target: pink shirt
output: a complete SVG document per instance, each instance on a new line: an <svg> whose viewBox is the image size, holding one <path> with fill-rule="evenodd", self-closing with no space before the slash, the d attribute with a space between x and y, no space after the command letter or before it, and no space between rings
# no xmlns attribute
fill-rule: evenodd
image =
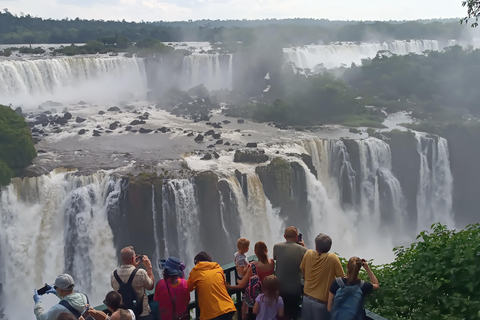
<svg viewBox="0 0 480 320"><path fill-rule="evenodd" d="M169 280L168 287L170 291L170 297L167 288L166 283L163 279L158 282L156 286L153 300L159 302L159 312L162 320L169 320L173 319L173 308L172 299L174 299L176 308L175 315L178 316L187 313L187 308L190 301L190 293L188 287L187 280L178 278L177 283L173 285Z"/></svg>

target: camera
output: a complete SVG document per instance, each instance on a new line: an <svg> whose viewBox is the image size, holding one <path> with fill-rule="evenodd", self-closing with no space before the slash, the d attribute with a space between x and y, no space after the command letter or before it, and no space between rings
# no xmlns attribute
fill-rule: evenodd
<svg viewBox="0 0 480 320"><path fill-rule="evenodd" d="M298 241L296 242L301 242L303 240L303 236L302 233L299 233L298 236Z"/></svg>
<svg viewBox="0 0 480 320"><path fill-rule="evenodd" d="M136 258L137 263L140 262L142 262L144 257L144 255L136 255L135 260Z"/></svg>

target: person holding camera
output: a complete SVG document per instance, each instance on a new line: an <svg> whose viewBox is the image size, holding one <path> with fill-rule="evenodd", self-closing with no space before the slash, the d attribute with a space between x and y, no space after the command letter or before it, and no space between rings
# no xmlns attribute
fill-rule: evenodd
<svg viewBox="0 0 480 320"><path fill-rule="evenodd" d="M119 292L122 296L124 308L133 310L138 320L154 320L148 302L148 298L146 290L152 290L154 287L154 276L151 262L146 255L136 255L134 248L130 246L123 248L120 252L121 266L112 272L111 277L111 285L114 290ZM141 262L145 267L145 269L138 268Z"/></svg>
<svg viewBox="0 0 480 320"><path fill-rule="evenodd" d="M357 314L351 319L367 319L365 311L363 307L365 296L369 294L374 290L378 290L380 288L379 283L376 277L373 273L365 259L361 259L357 257L351 257L347 264L347 277L337 278L331 283L328 301L328 311L332 312L332 317L330 318L334 320L341 319L347 319L353 314ZM363 267L369 276L370 282L361 280L358 276L361 267Z"/></svg>
<svg viewBox="0 0 480 320"><path fill-rule="evenodd" d="M315 239L315 250L308 250L305 255L300 265L305 283L304 284L304 291L302 307L302 320L330 320L330 315L327 309L327 305L330 285L336 277L344 277L344 271L340 261L336 254L329 252L332 245L332 240L328 235L320 233Z"/></svg>
<svg viewBox="0 0 480 320"><path fill-rule="evenodd" d="M302 286L300 264L307 250L303 241L296 227L292 226L286 228L284 234L285 242L274 245L273 252L273 257L276 262L275 274L280 283L280 295L284 302L284 308L285 318L291 320L297 320L300 315L300 307L302 292Z"/></svg>
<svg viewBox="0 0 480 320"><path fill-rule="evenodd" d="M85 294L72 292L75 286L73 277L68 274L60 274L55 280L53 287L47 284L46 284L44 288L38 290L34 290L34 294L33 298L35 303L34 312L37 320L56 320L62 313L69 313L73 315L77 318L81 315L82 312L88 304L88 299ZM46 312L44 310L41 296L44 294L55 294L61 299L59 304L54 305L53 307Z"/></svg>

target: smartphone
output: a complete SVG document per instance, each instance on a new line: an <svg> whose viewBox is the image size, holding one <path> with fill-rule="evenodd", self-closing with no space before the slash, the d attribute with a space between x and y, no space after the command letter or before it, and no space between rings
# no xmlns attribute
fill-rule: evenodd
<svg viewBox="0 0 480 320"><path fill-rule="evenodd" d="M142 262L143 260L144 255L137 255L136 258L137 263L138 262Z"/></svg>
<svg viewBox="0 0 480 320"><path fill-rule="evenodd" d="M85 318L85 316L87 313L89 309L89 305L87 304L82 312L81 316Z"/></svg>
<svg viewBox="0 0 480 320"><path fill-rule="evenodd" d="M301 242L303 240L303 236L302 233L299 233L298 236L298 242Z"/></svg>
<svg viewBox="0 0 480 320"><path fill-rule="evenodd" d="M37 293L40 295L44 295L49 289L49 287L46 283L45 286L37 290Z"/></svg>

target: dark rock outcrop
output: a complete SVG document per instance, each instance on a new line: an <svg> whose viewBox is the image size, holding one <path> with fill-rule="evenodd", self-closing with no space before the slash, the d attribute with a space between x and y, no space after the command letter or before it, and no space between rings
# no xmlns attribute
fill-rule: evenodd
<svg viewBox="0 0 480 320"><path fill-rule="evenodd" d="M78 123L82 123L86 121L87 119L80 117L77 116L75 120L77 124Z"/></svg>
<svg viewBox="0 0 480 320"><path fill-rule="evenodd" d="M280 215L285 220L287 225L296 225L302 233L306 234L310 228L309 227L308 207L305 173L302 166L298 163L289 163L285 160L281 158L273 158L268 166L260 166L256 168L256 172L259 176L264 188L265 194L275 208L281 208Z"/></svg>
<svg viewBox="0 0 480 320"><path fill-rule="evenodd" d="M196 135L198 136L194 138L194 141L198 142L202 142L204 140L204 136L200 134L198 135Z"/></svg>
<svg viewBox="0 0 480 320"><path fill-rule="evenodd" d="M141 120L135 119L137 120L134 120L131 122L130 123L131 126L135 125L146 124L146 121L142 120Z"/></svg>
<svg viewBox="0 0 480 320"><path fill-rule="evenodd" d="M112 112L116 112L120 111L120 108L116 106L112 107L111 107L107 109L107 111Z"/></svg>
<svg viewBox="0 0 480 320"><path fill-rule="evenodd" d="M263 152L258 151L250 151L236 150L234 157L234 162L256 163L262 163L268 161L269 157Z"/></svg>
<svg viewBox="0 0 480 320"><path fill-rule="evenodd" d="M150 129L146 129L142 127L142 128L139 129L139 133L145 134L150 133L154 130Z"/></svg>
<svg viewBox="0 0 480 320"><path fill-rule="evenodd" d="M257 148L257 143L255 142L250 142L246 144L246 147L251 148Z"/></svg>

